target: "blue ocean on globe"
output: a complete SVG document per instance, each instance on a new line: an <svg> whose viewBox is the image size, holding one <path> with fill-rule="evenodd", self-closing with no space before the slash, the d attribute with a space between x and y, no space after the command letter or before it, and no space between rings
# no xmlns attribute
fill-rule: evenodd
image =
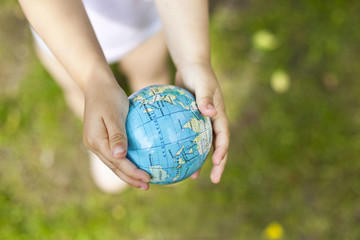
<svg viewBox="0 0 360 240"><path fill-rule="evenodd" d="M138 167L149 173L151 177L151 183L158 184L169 184L178 182L190 176L198 170L204 163L210 150L212 142L212 128L210 119L201 115L196 104L194 96L184 89L170 85L154 85L140 90L129 97L130 106L126 124L126 128L128 137L128 153L127 158L131 161Z"/></svg>

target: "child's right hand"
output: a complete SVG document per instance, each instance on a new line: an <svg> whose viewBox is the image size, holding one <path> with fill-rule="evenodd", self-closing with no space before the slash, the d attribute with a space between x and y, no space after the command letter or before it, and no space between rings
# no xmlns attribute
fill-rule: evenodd
<svg viewBox="0 0 360 240"><path fill-rule="evenodd" d="M128 98L116 81L107 63L85 10L82 1L58 0L49 1L45 0L19 0L21 6L32 27L44 41L51 51L84 93L85 99L84 132L84 144L92 151L120 178L132 186L147 190L149 186L150 177L146 172L139 169L126 158L127 142L125 124L128 111Z"/></svg>
<svg viewBox="0 0 360 240"><path fill-rule="evenodd" d="M93 81L88 83L84 92L85 96L84 130L83 138L84 144L102 160L118 177L132 186L146 191L149 187L150 175L144 171L137 168L131 161L126 158L127 146L127 138L125 125L128 112L129 102L125 93L115 80L106 82Z"/></svg>

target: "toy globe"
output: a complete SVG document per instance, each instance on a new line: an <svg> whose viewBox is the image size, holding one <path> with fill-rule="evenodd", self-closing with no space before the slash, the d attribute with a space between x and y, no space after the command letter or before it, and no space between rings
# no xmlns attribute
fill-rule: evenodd
<svg viewBox="0 0 360 240"><path fill-rule="evenodd" d="M128 139L128 149L127 158L131 161L138 167L149 173L151 177L151 183L158 184L169 184L178 182L190 176L198 170L204 163L211 147L212 139L212 128L210 119L201 115L194 98L189 92L181 88L170 85L155 85L147 87L136 92L129 97L130 106L126 123L126 127Z"/></svg>

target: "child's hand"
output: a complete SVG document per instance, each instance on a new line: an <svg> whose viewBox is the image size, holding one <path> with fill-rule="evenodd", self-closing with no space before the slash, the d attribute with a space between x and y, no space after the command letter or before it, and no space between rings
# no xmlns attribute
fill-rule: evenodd
<svg viewBox="0 0 360 240"><path fill-rule="evenodd" d="M176 84L182 86L195 93L197 104L201 113L205 116L211 117L214 135L214 146L215 148L212 159L214 165L211 172L211 181L214 183L219 183L226 163L229 144L229 140L230 134L228 126L228 122L221 90L211 66L207 64L187 64L179 67L176 77ZM200 171L198 171L192 175L192 178L197 178Z"/></svg>
<svg viewBox="0 0 360 240"><path fill-rule="evenodd" d="M84 126L84 144L99 157L116 175L124 181L133 186L145 190L149 189L150 176L144 171L139 169L130 161L126 158L127 150L127 136L125 126L129 104L128 99L125 93L115 81L111 82L103 82L95 81L88 84L85 91L85 103Z"/></svg>

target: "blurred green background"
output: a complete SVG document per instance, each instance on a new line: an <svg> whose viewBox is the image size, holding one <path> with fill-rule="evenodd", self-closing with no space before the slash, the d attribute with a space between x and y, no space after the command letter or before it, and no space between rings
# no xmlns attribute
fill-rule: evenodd
<svg viewBox="0 0 360 240"><path fill-rule="evenodd" d="M360 16L360 2L349 0L318 1L314 0L279 0L275 1L253 0L237 0L211 1L211 33L213 64L224 91L232 133L227 168L220 185L210 184L209 177L211 162L207 161L199 180L188 180L172 187L154 186L147 192L130 188L117 195L107 195L95 187L89 174L87 152L82 143L81 122L75 118L66 105L61 91L35 57L27 23L17 3L12 0L1 0L0 5L0 239L234 239L360 239L360 94Z"/></svg>

